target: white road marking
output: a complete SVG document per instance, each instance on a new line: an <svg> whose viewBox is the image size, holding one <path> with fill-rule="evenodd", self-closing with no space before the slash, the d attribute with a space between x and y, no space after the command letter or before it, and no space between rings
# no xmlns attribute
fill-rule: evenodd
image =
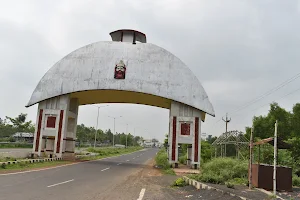
<svg viewBox="0 0 300 200"><path fill-rule="evenodd" d="M100 171L104 171L109 169L111 168L106 168L102 170Z"/></svg>
<svg viewBox="0 0 300 200"><path fill-rule="evenodd" d="M134 157L133 159L135 159Z"/></svg>
<svg viewBox="0 0 300 200"><path fill-rule="evenodd" d="M147 189L143 188L140 193L139 196L140 197L136 200L142 200L144 196L145 192L145 190Z"/></svg>
<svg viewBox="0 0 300 200"><path fill-rule="evenodd" d="M74 181L74 179L72 179L67 181L66 181L55 184L47 186L48 188L52 187L63 184Z"/></svg>
<svg viewBox="0 0 300 200"><path fill-rule="evenodd" d="M126 160L127 163L129 160Z"/></svg>
<svg viewBox="0 0 300 200"><path fill-rule="evenodd" d="M137 158L139 157L138 155Z"/></svg>
<svg viewBox="0 0 300 200"><path fill-rule="evenodd" d="M119 163L116 165L121 165L123 163Z"/></svg>
<svg viewBox="0 0 300 200"><path fill-rule="evenodd" d="M26 171L11 173L4 174L0 174L0 176L4 176L13 175L21 174L33 172L37 172L46 170L58 168L67 166L72 165L83 163L84 162L77 162L79 163L74 163L62 165L53 167L38 169L34 170ZM88 160L87 162L89 162Z"/></svg>

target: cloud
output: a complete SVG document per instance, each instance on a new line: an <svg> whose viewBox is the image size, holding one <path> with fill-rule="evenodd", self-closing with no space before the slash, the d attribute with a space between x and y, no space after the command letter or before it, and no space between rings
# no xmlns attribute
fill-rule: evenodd
<svg viewBox="0 0 300 200"><path fill-rule="evenodd" d="M85 1L71 0L69 1L32 1L28 3L4 2L0 9L0 52L2 56L0 70L0 84L6 86L2 89L6 97L0 99L0 115L16 115L21 111L30 113L31 119L35 120L36 108L24 110L23 106L27 103L30 95L38 81L53 64L67 54L80 47L96 41L110 40L109 32L122 28L130 28L139 30L147 34L148 42L158 45L170 51L186 63L202 83L215 108L216 118L208 117L202 127L202 131L217 135L221 134L224 129L220 118L227 112L231 112L256 97L299 72L300 21L299 2L295 0L287 1L260 1L228 0L225 4L223 0L201 1L196 0L178 1L169 0L143 1L134 0L118 1ZM115 105L117 109L109 108L112 113L122 112L126 113L128 108L136 113L127 118L132 124L136 123L148 130L156 137L162 140L168 129L168 115L166 110L157 110L150 107L145 107L122 105ZM254 114L264 114L268 108L264 107L255 111L251 110L268 103L297 88L300 81L296 80L284 88L239 112L240 116L233 117L229 127L243 131L244 127L251 124L251 120ZM81 116L79 121L94 126L94 118L88 113L95 112L92 108L82 107L80 112ZM285 106L289 108L296 102L300 95L296 94L280 101ZM103 118L103 127L108 128L110 122ZM120 128L126 130L124 122ZM12 91L17 91L18 98ZM155 118L149 123L150 117Z"/></svg>

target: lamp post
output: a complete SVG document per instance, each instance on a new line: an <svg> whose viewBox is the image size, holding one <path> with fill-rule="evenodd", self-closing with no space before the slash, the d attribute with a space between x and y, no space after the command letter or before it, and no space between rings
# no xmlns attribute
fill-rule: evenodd
<svg viewBox="0 0 300 200"><path fill-rule="evenodd" d="M127 139L128 135L128 124L126 124L126 149L128 147L128 143Z"/></svg>
<svg viewBox="0 0 300 200"><path fill-rule="evenodd" d="M114 127L113 140L113 148L114 146L114 135L116 134L115 129L115 122L116 118L121 118L122 116L115 117L109 116L107 116L114 119Z"/></svg>
<svg viewBox="0 0 300 200"><path fill-rule="evenodd" d="M98 108L97 119L96 128L94 140L94 147L95 149L96 145L97 131L98 126L99 112L100 108L109 106L110 105L101 106L91 105Z"/></svg>

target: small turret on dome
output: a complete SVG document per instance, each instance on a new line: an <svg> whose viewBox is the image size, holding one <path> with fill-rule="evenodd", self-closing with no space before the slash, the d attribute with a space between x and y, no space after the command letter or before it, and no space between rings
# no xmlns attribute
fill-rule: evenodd
<svg viewBox="0 0 300 200"><path fill-rule="evenodd" d="M143 33L135 30L127 29L119 29L121 30L117 30L110 33L110 35L113 41L128 42L133 43L131 44L136 44L136 41L143 43L146 43L146 35Z"/></svg>

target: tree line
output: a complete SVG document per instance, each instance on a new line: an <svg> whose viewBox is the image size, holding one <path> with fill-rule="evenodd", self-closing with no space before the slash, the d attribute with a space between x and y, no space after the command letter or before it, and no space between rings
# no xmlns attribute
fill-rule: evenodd
<svg viewBox="0 0 300 200"><path fill-rule="evenodd" d="M13 142L15 139L11 136L17 132L23 132L34 133L35 129L35 124L31 121L27 121L27 114L21 113L16 117L12 118L7 116L4 118L0 118L0 141L9 141ZM81 125L77 125L77 130L76 134L77 142L80 144L87 144L85 143L93 144L95 139L95 133L96 135L96 140L97 144L101 144L112 145L113 138L113 134L110 129L104 131L100 129L97 130L93 127L88 127L83 124L79 124ZM139 141L143 139L143 138L139 136L135 136L129 133L127 135L124 133L116 133L114 137L115 144L119 144L126 145L126 136L127 138L127 145L132 146L137 145Z"/></svg>

